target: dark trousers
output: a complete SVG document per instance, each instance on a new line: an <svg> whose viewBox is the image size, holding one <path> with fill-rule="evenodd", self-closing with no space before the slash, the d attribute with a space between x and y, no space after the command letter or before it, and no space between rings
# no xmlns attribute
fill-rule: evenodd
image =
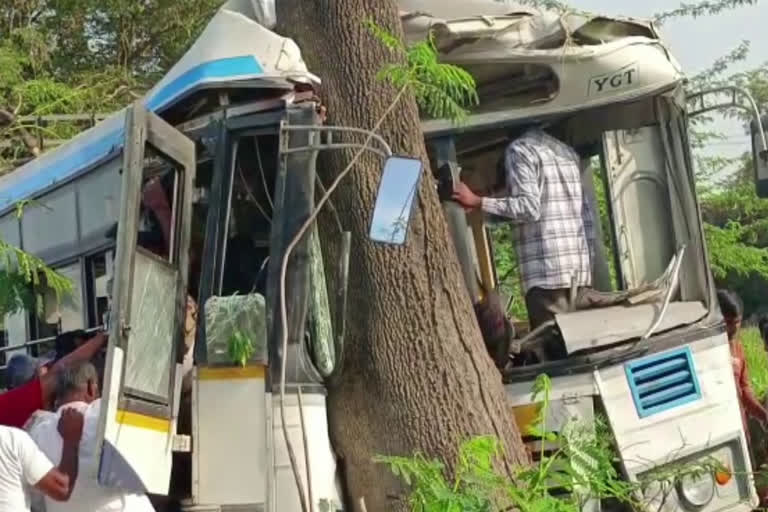
<svg viewBox="0 0 768 512"><path fill-rule="evenodd" d="M602 292L589 288L581 288L577 291L574 303L571 305L571 289L554 289L532 288L527 293L525 299L529 317L530 329L532 330L547 322L555 319L555 315L571 312L578 310L609 307L618 305L628 300L632 295L631 291Z"/></svg>

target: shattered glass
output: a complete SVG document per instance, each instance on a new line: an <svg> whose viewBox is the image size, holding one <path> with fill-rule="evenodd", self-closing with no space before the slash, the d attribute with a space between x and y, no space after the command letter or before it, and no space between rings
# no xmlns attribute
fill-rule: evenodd
<svg viewBox="0 0 768 512"><path fill-rule="evenodd" d="M264 295L256 294L224 296L220 297L211 297L205 304L205 319L207 354L208 363L215 365L232 365L233 361L229 353L229 342L238 332L251 342L253 352L246 362L267 364L268 360L266 325L266 307Z"/></svg>
<svg viewBox="0 0 768 512"><path fill-rule="evenodd" d="M138 251L135 256L135 264L131 308L131 323L126 358L124 385L129 388L167 399L169 398L172 357L172 351L174 340L177 291L177 282L176 269Z"/></svg>

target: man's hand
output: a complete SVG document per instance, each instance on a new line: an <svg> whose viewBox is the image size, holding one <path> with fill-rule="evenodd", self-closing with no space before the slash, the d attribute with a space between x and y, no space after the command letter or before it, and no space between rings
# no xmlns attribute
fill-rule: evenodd
<svg viewBox="0 0 768 512"><path fill-rule="evenodd" d="M94 345L98 345L102 348L104 346L108 336L106 332L100 330L99 332L83 343L83 345L89 341L93 342Z"/></svg>
<svg viewBox="0 0 768 512"><path fill-rule="evenodd" d="M71 443L75 445L79 445L82 435L84 420L84 416L78 411L72 408L68 408L63 410L58 423L58 431L65 443Z"/></svg>
<svg viewBox="0 0 768 512"><path fill-rule="evenodd" d="M455 186L452 196L453 200L460 204L463 207L468 210L473 210L482 206L482 198L471 191L467 185L460 181L458 181Z"/></svg>
<svg viewBox="0 0 768 512"><path fill-rule="evenodd" d="M156 178L147 183L143 190L142 202L150 209L154 212L170 210L170 206L161 183L160 179Z"/></svg>

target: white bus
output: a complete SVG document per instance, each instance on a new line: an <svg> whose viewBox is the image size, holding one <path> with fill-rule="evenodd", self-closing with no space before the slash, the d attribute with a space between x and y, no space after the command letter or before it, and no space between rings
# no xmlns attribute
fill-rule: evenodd
<svg viewBox="0 0 768 512"><path fill-rule="evenodd" d="M287 273L288 351L282 352L278 277L285 248L315 206L316 152L355 144L321 135L346 129L323 126L314 89L320 82L306 67L296 44L272 32L269 2L228 1L187 53L137 105L115 114L61 147L0 178L0 238L39 256L74 281L74 299L61 303L46 297L43 316L20 314L3 321L10 350L31 347L61 331L101 326L110 311L110 333L101 423L102 455L98 475L102 484L182 498L187 511L245 510L300 511L299 494L287 450L286 433L295 449L297 470L304 489L310 473L314 511L343 509L334 456L327 432L324 380L333 370L343 318L331 318L325 275L344 276L337 262L323 264L316 232L298 245ZM649 22L514 11L496 2L476 1L447 6L438 0L401 1L406 38L417 41L433 29L443 60L465 67L477 79L480 104L460 128L445 120L423 119L423 130L435 169L447 163L470 184L488 181L511 134L538 123L557 123L585 159L584 188L595 202L591 160L605 183L614 249L601 247L595 262L596 288L611 290L607 261L614 260L618 288L625 290L660 278L673 284L663 303L626 305L558 316L554 326L512 344L522 349L542 336L558 339L568 357L510 369L503 376L515 411L510 417L524 432L535 414L530 389L537 374L548 373L554 382L549 424L558 429L568 417L590 422L598 409L608 418L626 479L635 480L664 465L713 457L731 470L724 484L707 478L677 482L662 508L698 511L745 510L757 503L727 343L708 266L688 141L688 116L722 103L715 95L686 95L682 72ZM491 242L482 219L446 202L445 212L470 294L477 295L477 278L489 289L497 287ZM234 365L220 339L212 339L216 308L240 305L259 335L245 366ZM188 294L200 305L195 344L191 404L182 404L183 305ZM144 192L154 183L163 190L171 212L164 250L148 251L159 229ZM31 197L46 205L15 217L14 204ZM373 151L388 157L386 141L377 140ZM763 133L756 129L757 153L765 150ZM385 194L379 200L408 202ZM285 389L280 385L285 362Z"/></svg>

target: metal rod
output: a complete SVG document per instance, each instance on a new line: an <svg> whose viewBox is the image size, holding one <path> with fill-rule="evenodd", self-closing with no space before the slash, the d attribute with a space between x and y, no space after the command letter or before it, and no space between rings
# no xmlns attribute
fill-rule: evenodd
<svg viewBox="0 0 768 512"><path fill-rule="evenodd" d="M330 132L328 133L339 132L356 133L365 135L378 142L384 149L387 156L391 156L392 152L391 148L383 137L368 130L352 127L330 126L300 125L294 125L292 126L283 126L281 129L291 131L307 131ZM367 149L372 149L368 147Z"/></svg>
<svg viewBox="0 0 768 512"><path fill-rule="evenodd" d="M660 325L665 315L671 300L671 298L677 286L679 274L683 259L683 257L686 247L682 246L676 257L675 266L662 307L654 321L645 334L641 338L641 340L645 340L649 339Z"/></svg>
<svg viewBox="0 0 768 512"><path fill-rule="evenodd" d="M35 340L31 340L19 345L0 347L0 354L7 352L12 351L18 350L46 343L51 341L55 341L59 335ZM86 334L90 334L96 332L104 330L104 326L95 327L83 330Z"/></svg>
<svg viewBox="0 0 768 512"><path fill-rule="evenodd" d="M754 99L749 91L743 88L735 86L723 86L694 93L688 96L689 101L693 102L698 98L701 102L701 109L688 114L693 116L722 108L726 106L721 104L711 107L704 106L704 96L707 94L712 94L720 92L731 92L732 96L730 107L734 107L749 111L754 115L757 123L763 151L768 153L768 143L762 123L759 109ZM751 108L747 108L741 105L736 105L736 92L744 95L750 104Z"/></svg>
<svg viewBox="0 0 768 512"><path fill-rule="evenodd" d="M314 497L313 499L312 480L310 457L310 452L308 442L307 430L303 412L303 404L301 386L297 387L297 397L302 434L305 462L305 467L307 482L307 492L309 504L309 512L313 510Z"/></svg>
<svg viewBox="0 0 768 512"><path fill-rule="evenodd" d="M335 143L331 144L318 144L280 150L280 154L300 153L312 151L316 151L334 149L364 149L374 153L383 158L386 158L391 155L383 151L361 144L351 143Z"/></svg>

